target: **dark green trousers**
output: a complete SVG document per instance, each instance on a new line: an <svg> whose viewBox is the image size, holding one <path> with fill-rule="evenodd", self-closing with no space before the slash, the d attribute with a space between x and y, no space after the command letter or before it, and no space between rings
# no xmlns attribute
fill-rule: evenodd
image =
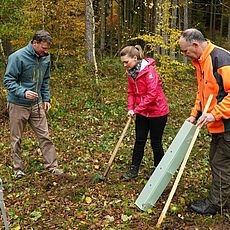
<svg viewBox="0 0 230 230"><path fill-rule="evenodd" d="M222 207L226 205L227 202L230 197L230 132L225 132L227 133L217 134L212 134L212 139L210 149L210 164L212 172L212 183L210 191L209 198L208 198L211 203L218 206L218 207Z"/></svg>

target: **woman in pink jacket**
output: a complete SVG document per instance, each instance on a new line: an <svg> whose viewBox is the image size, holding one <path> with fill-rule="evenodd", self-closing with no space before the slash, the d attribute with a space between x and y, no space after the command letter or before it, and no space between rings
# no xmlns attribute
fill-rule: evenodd
<svg viewBox="0 0 230 230"><path fill-rule="evenodd" d="M167 120L167 116L169 112L167 101L162 89L162 84L154 65L156 60L149 58L145 58L142 49L139 45L134 46L127 46L120 51L121 60L128 74L128 116L136 116L135 123L136 138L133 151L132 162L128 170L122 177L127 180L137 177L140 165L143 157L145 145L147 140L148 134L150 132L151 145L154 157L154 168L158 165L164 154L162 143L162 136Z"/></svg>

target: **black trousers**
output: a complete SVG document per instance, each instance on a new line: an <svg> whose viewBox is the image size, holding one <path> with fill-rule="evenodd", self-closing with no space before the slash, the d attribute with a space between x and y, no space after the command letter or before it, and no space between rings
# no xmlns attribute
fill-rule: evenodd
<svg viewBox="0 0 230 230"><path fill-rule="evenodd" d="M152 146L154 160L154 164L155 168L157 166L164 155L164 153L162 145L162 137L163 133L167 120L167 115L159 117L146 117L139 114L137 114L136 117L135 124L136 138L134 146L133 154L132 159L132 165L139 167L143 158L145 145L147 140L148 134L150 131L151 148Z"/></svg>

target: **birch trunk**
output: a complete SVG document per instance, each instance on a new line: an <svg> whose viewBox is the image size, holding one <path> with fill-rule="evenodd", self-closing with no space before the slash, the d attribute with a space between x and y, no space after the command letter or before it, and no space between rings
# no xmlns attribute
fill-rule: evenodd
<svg viewBox="0 0 230 230"><path fill-rule="evenodd" d="M96 82L98 85L98 70L95 53L95 25L94 12L93 7L92 0L86 0L86 39L87 49L86 58L89 63L89 64L93 64L95 69L95 74Z"/></svg>

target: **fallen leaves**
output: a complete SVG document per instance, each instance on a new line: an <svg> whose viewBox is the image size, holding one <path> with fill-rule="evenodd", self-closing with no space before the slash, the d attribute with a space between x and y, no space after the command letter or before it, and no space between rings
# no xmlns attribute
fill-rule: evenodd
<svg viewBox="0 0 230 230"><path fill-rule="evenodd" d="M132 219L132 215L128 216L129 215L122 214L121 217L122 221L124 222L128 221Z"/></svg>
<svg viewBox="0 0 230 230"><path fill-rule="evenodd" d="M88 204L90 204L92 201L91 197L87 196L86 198L85 196L85 202Z"/></svg>

